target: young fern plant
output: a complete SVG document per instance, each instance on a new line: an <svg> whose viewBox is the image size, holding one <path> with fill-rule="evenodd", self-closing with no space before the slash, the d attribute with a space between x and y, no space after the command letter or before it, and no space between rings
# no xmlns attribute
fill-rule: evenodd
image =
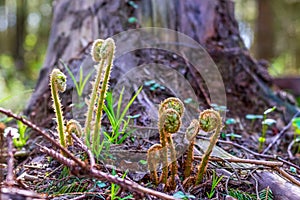
<svg viewBox="0 0 300 200"><path fill-rule="evenodd" d="M73 145L73 140L71 134L74 133L77 137L81 138L82 134L82 128L79 122L73 119L72 119L68 121L66 126L66 130L67 136L66 134L67 144L71 146Z"/></svg>
<svg viewBox="0 0 300 200"><path fill-rule="evenodd" d="M53 69L53 70L50 76L50 82L51 94L53 102L53 107L55 112L57 125L57 129L59 136L60 143L63 147L67 147L66 144L65 131L65 127L62 109L62 106L59 97L59 92L64 92L66 88L66 76L58 69Z"/></svg>
<svg viewBox="0 0 300 200"><path fill-rule="evenodd" d="M177 174L178 168L176 160L176 151L173 142L172 138L172 134L177 132L181 125L181 118L184 112L184 106L182 102L177 98L172 97L165 100L160 104L159 109L159 121L158 123L160 139L160 144L156 144L151 147L148 151L147 159L151 177L154 181L157 186L159 181L165 184L166 188L174 189L176 185L175 184L175 177ZM156 169L157 161L158 160L154 158L158 151L160 156L161 156L163 168L160 180L158 180ZM168 167L169 166L168 159L168 148L170 148L171 158L172 163L171 166L171 177L168 183L168 172L169 174Z"/></svg>
<svg viewBox="0 0 300 200"><path fill-rule="evenodd" d="M115 49L115 44L113 39L109 38L105 40L98 39L94 42L92 46L91 53L93 60L98 63L96 66L97 71L95 81L91 84L93 85L92 92L88 104L88 110L86 115L85 128L85 139L88 146L92 146L92 150L96 155L100 155L100 138L101 124L102 112L103 108L109 81ZM96 106L96 114L94 111ZM91 126L94 125L94 127Z"/></svg>
<svg viewBox="0 0 300 200"><path fill-rule="evenodd" d="M150 172L150 177L152 181L153 181L155 185L158 185L159 183L159 179L157 173L157 165L159 162L161 156L160 152L162 148L162 145L160 144L154 144L148 149L147 154L147 158L148 168Z"/></svg>
<svg viewBox="0 0 300 200"><path fill-rule="evenodd" d="M200 113L199 120L200 129L201 129L206 132L209 132L215 130L210 139L210 143L206 151L202 157L202 159L200 165L199 164L196 180L196 184L199 184L202 180L207 168L209 158L211 153L213 149L216 144L219 137L222 126L222 120L220 116L219 112L216 111L212 109L208 109Z"/></svg>

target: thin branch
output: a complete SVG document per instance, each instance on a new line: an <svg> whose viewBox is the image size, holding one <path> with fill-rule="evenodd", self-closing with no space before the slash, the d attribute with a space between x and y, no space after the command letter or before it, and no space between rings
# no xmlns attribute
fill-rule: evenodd
<svg viewBox="0 0 300 200"><path fill-rule="evenodd" d="M77 158L70 152L65 148L62 146L55 140L48 135L45 131L41 129L36 125L20 116L17 115L8 110L4 109L5 108L0 107L0 113L2 113L19 121L26 125L44 137L49 141L55 146L59 149L65 153L65 155L75 161L81 167L85 167L86 165L86 164Z"/></svg>
<svg viewBox="0 0 300 200"><path fill-rule="evenodd" d="M13 174L14 163L13 158L14 160L13 149L13 145L11 131L9 131L9 133L7 135L7 140L8 146L7 150L8 154L7 163L7 171L6 182L7 186L12 186L14 185Z"/></svg>
<svg viewBox="0 0 300 200"><path fill-rule="evenodd" d="M275 167L282 166L283 164L282 162L268 161L261 160L249 159L233 158L224 158L212 157L208 159L211 161L224 161L224 160L229 162L240 163L246 163L258 165L262 165L270 167ZM200 156L194 156L195 159L200 160L201 160L202 157Z"/></svg>
<svg viewBox="0 0 300 200"><path fill-rule="evenodd" d="M244 150L249 153L250 153L255 156L270 159L277 160L286 164L290 166L292 166L299 170L300 170L300 167L280 157L275 155L271 155L261 154L253 151L247 148L236 143L234 143L230 141L218 140L218 143L221 143L231 145L239 148ZM205 140L209 140L210 139L202 136L197 136L197 138Z"/></svg>
<svg viewBox="0 0 300 200"><path fill-rule="evenodd" d="M282 169L278 167L273 168L277 171L283 176L287 179L294 184L295 184L300 187L300 182L293 177L285 171Z"/></svg>
<svg viewBox="0 0 300 200"><path fill-rule="evenodd" d="M52 149L50 149L46 147L42 146L38 144L36 144L36 145L41 148L40 149L42 153L45 153L49 155L54 158L62 164L69 167L69 168L73 168L77 165L76 164L73 160L67 158L58 152L57 152Z"/></svg>

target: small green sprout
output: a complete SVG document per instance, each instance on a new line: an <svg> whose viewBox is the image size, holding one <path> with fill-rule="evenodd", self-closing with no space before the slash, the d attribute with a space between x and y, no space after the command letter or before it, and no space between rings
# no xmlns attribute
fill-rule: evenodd
<svg viewBox="0 0 300 200"><path fill-rule="evenodd" d="M193 195L183 193L185 192L179 191L173 194L173 196L174 198L179 199L187 200L190 199L195 199L197 198Z"/></svg>
<svg viewBox="0 0 300 200"><path fill-rule="evenodd" d="M130 106L131 106L138 95L141 92L142 88L141 86L134 95L129 101L123 111L121 112L122 103L124 91L124 87L122 90L119 96L119 98L117 104L117 108L115 111L114 106L114 100L111 92L107 92L106 100L107 104L103 107L104 112L106 113L112 127L112 132L110 133L104 132L105 137L109 140L110 143L116 144L120 144L128 137L129 137L133 130L126 132L128 126L131 119L137 118L141 115L127 116L126 115L127 111L128 111ZM125 117L127 117L127 120L125 120Z"/></svg>
<svg viewBox="0 0 300 200"><path fill-rule="evenodd" d="M223 175L219 177L217 177L215 171L213 171L212 180L212 184L211 189L209 193L207 191L207 195L210 200L214 195L215 193L215 189L216 187L222 179L223 177Z"/></svg>
<svg viewBox="0 0 300 200"><path fill-rule="evenodd" d="M236 120L233 118L228 118L225 122L226 125L229 125L236 124Z"/></svg>
<svg viewBox="0 0 300 200"><path fill-rule="evenodd" d="M294 118L292 122L292 124L295 130L294 139L295 141L298 135L299 137L300 135L300 117L296 117L298 118Z"/></svg>
<svg viewBox="0 0 300 200"><path fill-rule="evenodd" d="M23 122L17 121L19 136L19 137L13 139L13 143L15 147L20 148L21 148L26 145L28 138L29 140L29 135L26 134L27 128L27 126L22 123Z"/></svg>
<svg viewBox="0 0 300 200"><path fill-rule="evenodd" d="M79 72L79 78L78 83L75 77L75 76L67 65L61 60L60 59L61 64L65 67L73 82L75 86L76 90L78 96L81 97L83 93L83 91L88 81L92 74L93 74L94 70L91 70L85 78L83 78L83 68L81 65Z"/></svg>
<svg viewBox="0 0 300 200"><path fill-rule="evenodd" d="M144 84L144 86L149 87L151 88L148 88L152 91L154 91L158 89L165 90L165 86L163 86L155 81L156 80L148 80L150 81L145 81Z"/></svg>
<svg viewBox="0 0 300 200"><path fill-rule="evenodd" d="M225 112L229 111L227 107L228 106L222 105L220 105L213 103L209 105L215 110L221 112Z"/></svg>
<svg viewBox="0 0 300 200"><path fill-rule="evenodd" d="M276 106L275 106L271 108L270 108L265 111L264 111L263 115L262 128L262 134L260 138L259 136L259 149L258 147L259 152L262 151L263 146L266 140L266 133L268 126L270 126L276 123L277 122L273 119L271 119L267 118L267 114L271 113L272 112L276 109Z"/></svg>
<svg viewBox="0 0 300 200"><path fill-rule="evenodd" d="M128 22L132 24L137 22L138 21L136 17L130 17L129 19L128 17Z"/></svg>

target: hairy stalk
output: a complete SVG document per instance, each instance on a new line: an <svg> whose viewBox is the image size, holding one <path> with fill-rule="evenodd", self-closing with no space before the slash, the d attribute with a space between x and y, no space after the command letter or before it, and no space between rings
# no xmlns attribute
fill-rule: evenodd
<svg viewBox="0 0 300 200"><path fill-rule="evenodd" d="M77 121L73 119L69 120L71 121L68 121L66 128L67 136L66 135L67 139L68 145L73 145L73 141L72 136L71 134L73 133L78 137L80 138L82 135L82 128L78 121Z"/></svg>
<svg viewBox="0 0 300 200"><path fill-rule="evenodd" d="M100 52L101 58L107 60L106 65L106 66L102 80L102 82L98 99L95 125L93 133L93 146L92 148L94 151L99 153L98 151L100 144L100 140L101 122L103 107L106 96L107 91L109 82L112 65L115 49L115 44L113 40L114 39L109 38L104 41L102 46L101 47Z"/></svg>
<svg viewBox="0 0 300 200"><path fill-rule="evenodd" d="M199 119L200 123L200 129L205 130L203 131L209 132L215 130L213 134L210 139L210 143L206 151L202 157L202 159L198 169L198 171L196 179L196 184L199 184L202 180L207 168L208 161L211 153L213 149L216 144L219 137L222 125L222 120L220 116L219 112L216 111L212 109L208 109L210 110L204 110L204 111L200 113Z"/></svg>
<svg viewBox="0 0 300 200"><path fill-rule="evenodd" d="M53 106L56 116L57 126L57 130L59 135L60 143L63 147L66 147L65 133L64 135L65 129L64 121L63 117L62 106L60 101L58 92L64 92L66 88L66 76L58 69L53 69L53 70L50 76L50 82L51 94L53 102Z"/></svg>
<svg viewBox="0 0 300 200"><path fill-rule="evenodd" d="M157 164L160 162L158 162L160 159L160 150L162 149L162 145L160 144L154 144L148 149L147 154L147 158L148 168L150 172L150 177L152 181L153 181L155 185L158 185L159 181L157 173Z"/></svg>
<svg viewBox="0 0 300 200"><path fill-rule="evenodd" d="M91 53L93 60L99 64L96 67L97 72L95 80L92 84L93 85L92 92L90 96L90 99L88 103L88 110L86 115L85 128L85 140L88 147L92 142L92 149L94 153L99 154L100 138L101 124L102 112L106 94L108 88L108 84L114 55L115 47L114 41L110 38L109 38L105 40L98 39L94 42L92 46ZM96 114L95 111L95 105L96 107Z"/></svg>
<svg viewBox="0 0 300 200"><path fill-rule="evenodd" d="M184 106L182 102L177 98L172 97L165 100L160 104L159 111L159 128L161 145L162 145L163 170L161 178L162 182L164 183L172 189L176 188L175 182L175 178L177 174L178 170L176 152L173 142L171 134L172 134L178 131L181 125L181 118L184 112ZM168 147L170 148L171 160L172 161L171 168L171 177L169 183L167 183L168 171L168 155L167 151Z"/></svg>
<svg viewBox="0 0 300 200"><path fill-rule="evenodd" d="M87 146L90 146L90 140L91 126L95 104L96 99L98 90L102 76L104 65L104 59L101 59L100 54L100 49L104 41L105 40L97 39L99 40L95 40L92 46L91 52L92 58L95 62L98 62L98 65L95 66L97 71L96 77L94 82L91 84L93 85L92 92L90 96L90 99L88 103L88 110L86 115L85 128L84 133L85 131L85 137Z"/></svg>
<svg viewBox="0 0 300 200"><path fill-rule="evenodd" d="M194 148L195 138L197 135L199 131L199 124L198 120L194 119L190 124L185 133L185 136L188 141L190 141L189 146L187 151L187 155L186 159L184 163L184 177L186 180L186 178L190 177L192 169L192 165L194 158Z"/></svg>

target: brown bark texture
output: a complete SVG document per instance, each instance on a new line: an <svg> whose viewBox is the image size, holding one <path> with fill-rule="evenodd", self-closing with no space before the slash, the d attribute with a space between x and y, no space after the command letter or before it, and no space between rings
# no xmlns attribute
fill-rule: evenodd
<svg viewBox="0 0 300 200"><path fill-rule="evenodd" d="M238 25L234 16L234 3L230 1L216 0L205 0L169 1L165 0L159 1L134 1L139 8L135 8L126 1L116 0L110 1L106 0L88 1L80 0L76 1L64 0L56 0L54 4L53 19L46 57L37 82L35 90L28 104L26 112L34 122L40 125L51 127L53 112L51 106L50 93L48 85L49 74L53 68L58 67L67 72L59 63L59 58L68 64L74 74L78 73L80 64L93 65L92 61L88 60L91 43L98 38L106 38L127 30L144 26L161 26L178 31L189 36L201 44L205 48L219 68L224 82L230 115L241 116L247 113L262 113L264 109L276 105L280 113L288 120L296 112L296 108L291 103L272 92L272 80L267 71L267 63L253 59L245 47L239 34ZM167 53L142 50L117 59L112 76L112 84L122 74L138 64L152 62L170 64ZM176 62L180 63L174 68L182 73L192 86L198 97L203 103L202 107L207 107L209 103L209 93L201 76L196 70L182 59ZM69 77L67 92L61 95L67 119L72 100L68 97L75 87ZM130 16L139 19L134 23L129 23Z"/></svg>

